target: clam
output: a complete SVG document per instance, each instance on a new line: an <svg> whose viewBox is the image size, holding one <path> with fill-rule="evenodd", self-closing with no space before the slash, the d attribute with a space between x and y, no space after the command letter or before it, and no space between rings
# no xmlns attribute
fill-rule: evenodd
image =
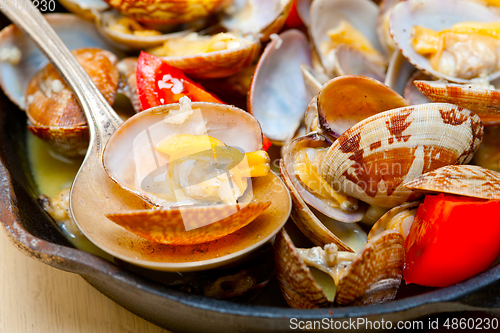
<svg viewBox="0 0 500 333"><path fill-rule="evenodd" d="M132 211L108 212L107 217L135 234L154 242L175 245L189 245L209 242L235 232L262 215L280 216L278 223L285 223L288 214L282 214L290 207L280 197L289 198L288 193L269 170L269 158L265 152L259 151L262 147L262 133L258 122L251 115L236 107L212 103L191 103L187 97L183 97L180 104L173 104L149 109L136 115L117 129L106 145L103 157L104 166L109 177L121 187L145 200L153 208ZM274 190L276 201L258 201ZM249 177L262 177L261 181L253 179ZM258 184L259 188L254 188L252 184Z"/></svg>
<svg viewBox="0 0 500 333"><path fill-rule="evenodd" d="M233 0L158 0L152 1L118 0L106 0L114 9L126 16L141 22L152 24L178 24L193 21L197 19L204 18L222 9Z"/></svg>
<svg viewBox="0 0 500 333"><path fill-rule="evenodd" d="M445 193L487 199L500 199L500 173L479 166L471 165L449 165L429 172L411 181L404 184L405 188L425 193Z"/></svg>
<svg viewBox="0 0 500 333"><path fill-rule="evenodd" d="M310 15L311 19L310 34L322 64L328 74L333 74L335 71L335 64L337 63L335 51L336 47L340 45L347 45L354 49L350 53L360 53L361 55L356 56L357 67L367 67L372 68L377 65L377 72L384 72L387 61L378 40L376 30L378 10L378 6L371 1L367 0L316 0L312 2ZM345 66L343 67L352 68L353 66ZM365 62L367 57L370 62ZM362 74L360 73L347 73L350 74Z"/></svg>
<svg viewBox="0 0 500 333"><path fill-rule="evenodd" d="M348 75L335 78L326 83L322 88L318 95L318 122L324 133L334 138L339 136L350 127L367 118L378 113L388 110L406 106L408 105L404 98L382 83L369 77L353 75Z"/></svg>
<svg viewBox="0 0 500 333"><path fill-rule="evenodd" d="M267 45L258 63L253 76L248 99L248 109L262 125L263 133L274 143L281 145L293 136L302 121L308 102L301 70L301 64L311 65L311 58L307 38L304 34L297 30L290 30L281 34Z"/></svg>
<svg viewBox="0 0 500 333"><path fill-rule="evenodd" d="M422 0L410 0L398 3L392 11L390 22L391 33L398 47L406 58L417 68L435 77L458 83L468 83L475 78L490 81L500 77L500 68L498 64L498 46L493 41L471 38L470 34L475 31L473 26L460 28L464 31L456 35L450 35L442 53L436 53L436 56L441 56L432 60L416 51L413 46L413 35L430 36L425 40L430 41L432 37L428 29L438 32L449 29L455 24L462 22L472 22L483 23L500 21L500 17L482 5L467 0L444 0L440 1ZM455 39L460 40L461 37L465 42L452 43ZM416 26L421 27L420 30L416 30ZM425 45L422 41L422 50Z"/></svg>
<svg viewBox="0 0 500 333"><path fill-rule="evenodd" d="M149 52L154 55L162 58L165 62L174 67L181 69L183 73L192 77L201 78L216 78L227 77L235 74L252 64L258 55L260 48L260 42L251 36L243 36L231 33L221 33L211 36L202 36L195 33L191 33L186 36L165 41L163 46L152 49Z"/></svg>
<svg viewBox="0 0 500 333"><path fill-rule="evenodd" d="M293 0L234 0L232 5L225 10L225 14L220 22L223 27L230 31L238 32L244 35L250 34L257 35L262 42L268 41L271 35L279 32L284 25L292 6Z"/></svg>
<svg viewBox="0 0 500 333"><path fill-rule="evenodd" d="M394 230L388 230L375 237L357 254L339 251L334 244L329 244L322 248L300 249L295 247L284 228L277 236L275 246L275 258L278 281L285 299L290 306L297 308L315 308L335 305L361 305L382 303L394 299L401 281L404 262L404 240L400 233Z"/></svg>
<svg viewBox="0 0 500 333"><path fill-rule="evenodd" d="M12 53L20 55L17 59L12 59L9 61L0 62L0 85L7 96L21 109L25 110L25 92L32 77L45 66L48 62L46 58L23 32L13 25L9 25L0 32L0 53ZM71 14L45 14L44 16L51 26L69 49L84 48L99 48L108 50L119 56L122 54L119 51L111 47L102 40L92 23L83 20Z"/></svg>
<svg viewBox="0 0 500 333"><path fill-rule="evenodd" d="M334 242L340 250L353 252L352 248L358 249L363 246L366 241L366 234L355 224L342 222L356 222L362 219L366 210L366 206L360 204L354 199L333 191L319 176L315 166L328 147L333 143L326 138L314 132L306 136L297 138L285 147L283 157L280 163L280 170L283 178L292 196L293 205L292 210L292 219L299 228L314 244L322 246Z"/></svg>
<svg viewBox="0 0 500 333"><path fill-rule="evenodd" d="M485 126L500 125L500 89L500 79L496 79L491 85L487 84L456 84L437 81L419 80L414 81L415 86L420 90L423 95L433 102L452 103L471 110L478 114Z"/></svg>
<svg viewBox="0 0 500 333"><path fill-rule="evenodd" d="M380 9L379 10L377 21L377 33L380 44L385 53L390 56L398 49L390 33L389 19L393 8L400 0L382 0L379 5Z"/></svg>
<svg viewBox="0 0 500 333"><path fill-rule="evenodd" d="M333 52L333 65L334 73L339 76L350 75L358 75L370 77L382 82L385 80L385 67L375 64L365 55L349 45L343 44L337 46Z"/></svg>
<svg viewBox="0 0 500 333"><path fill-rule="evenodd" d="M33 77L26 90L26 114L28 118L28 129L37 136L51 143L55 149L67 156L85 156L87 149L89 137L87 122L75 96L53 65L49 64ZM109 104L113 104L118 86L118 71L115 67L118 60L116 56L109 51L93 48L72 50L73 55L91 78L106 99Z"/></svg>
<svg viewBox="0 0 500 333"><path fill-rule="evenodd" d="M478 116L469 110L449 104L430 103L415 106L398 108L377 114L358 123L342 134L327 151L319 169L320 175L336 190L372 205L387 207L393 207L408 201L414 200L419 196L401 185L427 172L447 165L466 164L471 160L483 137L483 126Z"/></svg>
<svg viewBox="0 0 500 333"><path fill-rule="evenodd" d="M98 14L95 19L96 27L103 37L118 47L130 50L140 50L154 47L162 45L165 41L181 37L195 30L193 28L198 27L196 24L176 26L176 25L170 27L167 32L157 30L142 26L140 23L115 11L110 10Z"/></svg>
<svg viewBox="0 0 500 333"><path fill-rule="evenodd" d="M297 0L296 2L296 6L298 15L306 27L310 28L310 10L312 2L312 0Z"/></svg>
<svg viewBox="0 0 500 333"><path fill-rule="evenodd" d="M139 112L143 110L137 92L137 87L136 70L137 66L138 58L132 57L128 57L119 61L116 67L120 74L120 84L118 92L124 94L130 101L135 112Z"/></svg>

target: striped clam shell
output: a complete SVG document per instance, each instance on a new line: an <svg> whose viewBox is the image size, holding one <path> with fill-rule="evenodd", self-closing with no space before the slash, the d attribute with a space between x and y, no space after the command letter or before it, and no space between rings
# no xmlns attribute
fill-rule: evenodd
<svg viewBox="0 0 500 333"><path fill-rule="evenodd" d="M479 117L469 110L450 104L430 103L395 109L378 114L364 120L349 129L329 148L319 170L321 175L336 189L348 195L359 199L369 204L385 207L393 207L417 198L417 194L401 185L425 173L447 165L468 163L481 142L484 133L482 123Z"/></svg>

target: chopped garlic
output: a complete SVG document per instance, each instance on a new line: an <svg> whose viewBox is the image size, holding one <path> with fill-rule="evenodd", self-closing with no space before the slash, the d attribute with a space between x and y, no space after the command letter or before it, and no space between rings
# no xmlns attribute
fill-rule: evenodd
<svg viewBox="0 0 500 333"><path fill-rule="evenodd" d="M4 62L6 61L13 65L17 65L21 62L22 54L19 48L15 47L5 47L1 49L0 50L0 61Z"/></svg>
<svg viewBox="0 0 500 333"><path fill-rule="evenodd" d="M62 91L65 87L61 81L57 79L56 79L51 82L51 86L52 92L56 93L56 94Z"/></svg>

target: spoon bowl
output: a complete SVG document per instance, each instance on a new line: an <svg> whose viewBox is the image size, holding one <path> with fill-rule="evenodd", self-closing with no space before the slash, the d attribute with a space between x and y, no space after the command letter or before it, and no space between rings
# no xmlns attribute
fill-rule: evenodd
<svg viewBox="0 0 500 333"><path fill-rule="evenodd" d="M149 204L138 197L124 190L109 178L104 169L102 161L104 146L111 136L122 123L120 119L64 44L40 13L31 3L27 2L24 10L5 10L4 14L22 30L33 39L34 43L44 52L72 89L89 123L90 137L89 147L82 165L72 185L70 196L70 215L85 236L99 248L117 258L135 265L156 270L173 271L193 271L218 267L240 260L273 238L286 222L290 212L291 204L289 194L276 199L266 189L266 184L271 182L282 187L282 193L288 193L280 179L274 174L252 180L254 184L254 199L258 201L270 201L282 208L278 210L270 209L249 225L217 241L196 245L174 247L149 241L134 234L111 221L104 215L110 212L137 210L151 208ZM1 8L7 8L7 0L0 0Z"/></svg>

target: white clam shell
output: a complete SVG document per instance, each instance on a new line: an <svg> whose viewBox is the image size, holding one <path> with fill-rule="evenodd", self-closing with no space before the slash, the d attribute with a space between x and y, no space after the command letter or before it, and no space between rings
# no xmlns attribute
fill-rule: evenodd
<svg viewBox="0 0 500 333"><path fill-rule="evenodd" d="M298 30L289 30L279 35L279 39L274 40L268 44L257 66L253 77L248 100L248 108L261 124L264 133L271 141L282 145L285 141L293 136L301 122L309 101L307 97L302 75L301 64L311 65L311 54L306 36Z"/></svg>
<svg viewBox="0 0 500 333"><path fill-rule="evenodd" d="M8 97L17 105L24 110L25 106L25 92L31 78L48 63L47 59L34 43L27 36L14 26L10 25L0 32L0 50L5 49L18 48L21 52L21 60L19 64L15 65L8 62L0 62L0 85ZM92 23L85 21L71 14L45 14L44 16L55 31L69 49L97 47L111 51L116 54L120 55L122 53L111 47L100 37Z"/></svg>
<svg viewBox="0 0 500 333"><path fill-rule="evenodd" d="M402 54L415 66L419 69L438 78L454 82L463 83L470 82L470 80L463 79L444 74L437 71L432 67L429 60L415 51L411 45L411 37L412 27L416 25L422 26L437 31L441 31L445 29L450 28L453 24L466 21L485 22L496 22L500 21L500 17L495 14L487 8L477 3L465 0L411 0L398 3L393 9L390 20L390 25L391 33ZM490 81L500 77L500 70L487 76L486 79Z"/></svg>

